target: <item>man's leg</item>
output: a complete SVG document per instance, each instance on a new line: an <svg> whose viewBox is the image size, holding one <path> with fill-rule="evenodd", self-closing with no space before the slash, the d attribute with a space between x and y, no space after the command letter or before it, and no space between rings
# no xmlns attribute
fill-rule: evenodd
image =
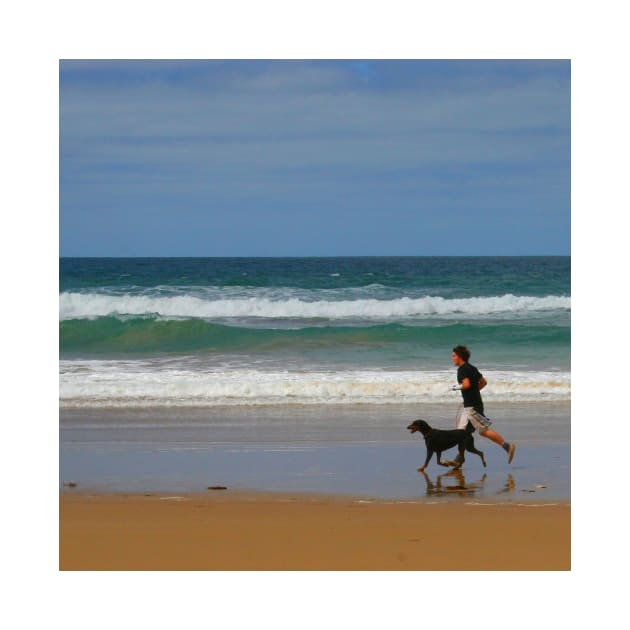
<svg viewBox="0 0 630 630"><path fill-rule="evenodd" d="M483 429L480 428L479 431L480 435L489 439L494 442L500 446L507 452L508 456L508 463L511 463L514 456L515 450L515 446L513 443L509 443L497 432L489 428Z"/></svg>
<svg viewBox="0 0 630 630"><path fill-rule="evenodd" d="M515 452L515 445L507 442L499 433L491 429L490 430L491 421L481 412L472 408L468 408L468 417L470 421L478 430L481 435L494 442L503 448L508 455L508 463L511 463Z"/></svg>
<svg viewBox="0 0 630 630"><path fill-rule="evenodd" d="M497 432L489 428L484 430L482 429L479 430L480 435L489 439L494 442L500 446L503 446L505 443L505 439Z"/></svg>

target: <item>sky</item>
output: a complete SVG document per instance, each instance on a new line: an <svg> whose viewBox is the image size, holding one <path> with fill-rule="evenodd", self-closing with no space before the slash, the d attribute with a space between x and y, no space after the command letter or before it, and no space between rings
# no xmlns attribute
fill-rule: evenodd
<svg viewBox="0 0 630 630"><path fill-rule="evenodd" d="M571 69L569 60L502 61L446 60L61 60L59 82L60 128L60 256L285 256L386 255L569 255L571 250L571 144Z"/></svg>

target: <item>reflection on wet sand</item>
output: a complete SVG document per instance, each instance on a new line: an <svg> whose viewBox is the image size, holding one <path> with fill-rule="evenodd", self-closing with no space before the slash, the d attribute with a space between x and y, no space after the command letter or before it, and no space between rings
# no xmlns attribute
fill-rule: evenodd
<svg viewBox="0 0 630 630"><path fill-rule="evenodd" d="M481 478L475 481L470 481L466 479L463 469L454 469L446 473L437 475L434 482L425 471L419 473L424 477L426 484L426 496L447 495L474 496L482 492L487 476L485 472ZM497 492L497 494L509 493L514 491L515 487L515 482L511 474L508 474L506 481L502 489Z"/></svg>
<svg viewBox="0 0 630 630"><path fill-rule="evenodd" d="M515 482L511 474L508 474L506 482L503 488L497 494L509 493L514 491L515 487Z"/></svg>

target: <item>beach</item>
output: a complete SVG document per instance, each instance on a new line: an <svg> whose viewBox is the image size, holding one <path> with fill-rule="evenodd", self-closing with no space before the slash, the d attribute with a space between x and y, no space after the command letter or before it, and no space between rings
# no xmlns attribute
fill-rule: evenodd
<svg viewBox="0 0 630 630"><path fill-rule="evenodd" d="M441 258L367 258L311 259L62 259L60 290L59 435L60 569L70 570L570 570L571 431L570 376L570 261L567 257ZM475 433L475 446L484 451L487 467L471 452L459 472L437 465L435 457L421 474L426 452L423 439L405 428L420 417L436 429L451 429L462 397L451 389L456 375L449 357L453 344L471 343L473 360L488 381L483 400L493 428L518 447L512 464L500 447Z"/></svg>
<svg viewBox="0 0 630 630"><path fill-rule="evenodd" d="M424 474L417 471L425 456L424 442L404 428L420 411L444 428L452 408L444 405L348 407L182 410L177 415L156 410L64 411L61 415L60 570L570 570L570 408L566 403L524 405L494 405L503 431L518 444L516 460L509 465L503 451L477 435L475 444L485 452L488 468L470 453L461 472L439 467L433 459Z"/></svg>
<svg viewBox="0 0 630 630"><path fill-rule="evenodd" d="M67 570L310 571L363 571L570 570L570 508L568 504L444 503L357 500L337 497L288 495L219 495L215 493L200 495L118 495L62 494L60 500L60 570Z"/></svg>

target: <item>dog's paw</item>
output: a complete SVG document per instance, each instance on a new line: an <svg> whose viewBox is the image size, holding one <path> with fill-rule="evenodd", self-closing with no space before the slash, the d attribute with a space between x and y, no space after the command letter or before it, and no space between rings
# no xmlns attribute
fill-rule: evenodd
<svg viewBox="0 0 630 630"><path fill-rule="evenodd" d="M451 460L444 460L443 464L441 465L453 467L458 465L458 462Z"/></svg>
<svg viewBox="0 0 630 630"><path fill-rule="evenodd" d="M421 467L417 469L417 472L424 472L425 468L426 467Z"/></svg>

